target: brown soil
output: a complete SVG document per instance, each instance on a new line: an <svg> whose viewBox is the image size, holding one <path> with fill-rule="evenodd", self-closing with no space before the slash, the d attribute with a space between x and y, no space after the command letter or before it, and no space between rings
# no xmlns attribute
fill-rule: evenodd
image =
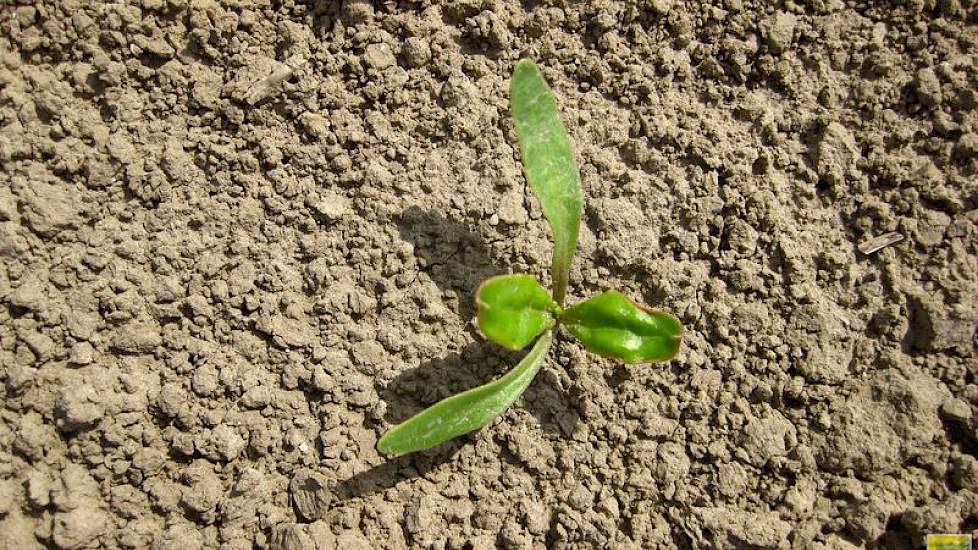
<svg viewBox="0 0 978 550"><path fill-rule="evenodd" d="M747 2L743 1L443 2L252 0L1 1L0 11L0 548L308 549L399 548L912 548L928 533L978 530L978 7L973 0ZM565 338L521 401L490 427L427 453L386 461L373 448L382 431L434 401L497 376L519 357L484 342L471 323L474 288L487 276L512 270L548 279L549 231L522 177L508 105L509 72L520 57L536 58L553 85L581 162L587 208L570 290L571 302L610 286L677 313L689 330L679 358L664 365L627 367L597 358ZM867 255L860 245L891 231L904 239Z"/></svg>

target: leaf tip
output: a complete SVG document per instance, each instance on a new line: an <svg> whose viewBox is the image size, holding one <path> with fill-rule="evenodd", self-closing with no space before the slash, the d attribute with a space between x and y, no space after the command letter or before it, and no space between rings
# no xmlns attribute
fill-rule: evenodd
<svg viewBox="0 0 978 550"><path fill-rule="evenodd" d="M390 458L395 458L406 454L406 451L399 449L393 440L397 431L401 424L398 424L388 429L382 437L378 441L375 448L379 454L387 456Z"/></svg>
<svg viewBox="0 0 978 550"><path fill-rule="evenodd" d="M535 61L530 58L520 58L516 63L514 67L514 72L518 70L526 70L533 69L538 67Z"/></svg>
<svg viewBox="0 0 978 550"><path fill-rule="evenodd" d="M375 447L378 452L383 455L392 455L393 451L390 447L389 440L389 436L394 428L391 428L378 440Z"/></svg>

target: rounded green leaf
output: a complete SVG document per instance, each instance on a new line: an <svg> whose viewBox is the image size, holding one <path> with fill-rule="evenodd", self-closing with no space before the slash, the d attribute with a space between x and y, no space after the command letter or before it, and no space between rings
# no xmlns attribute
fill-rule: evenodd
<svg viewBox="0 0 978 550"><path fill-rule="evenodd" d="M553 327L555 323L554 313L558 307L543 286L534 277L527 275L503 275L490 278L481 285L477 293L478 321L480 329L487 338L511 350L518 350L523 348L545 331Z"/></svg>
<svg viewBox="0 0 978 550"><path fill-rule="evenodd" d="M464 434L485 426L512 404L528 387L545 361L552 339L552 332L548 331L541 337L517 366L495 381L449 397L424 410L406 421L391 428L377 443L377 449L380 453L397 456L430 448Z"/></svg>
<svg viewBox="0 0 978 550"><path fill-rule="evenodd" d="M588 350L602 356L615 358L629 364L665 361L675 356L678 351L683 333L683 327L677 318L667 312L653 309L637 304L618 291L607 291L563 311L561 320L572 334L579 339Z"/></svg>
<svg viewBox="0 0 978 550"><path fill-rule="evenodd" d="M536 64L528 59L521 59L514 68L511 83L511 110L515 123L527 182L539 200L544 214L551 226L554 242L552 262L553 294L558 305L563 303L577 241L582 210L582 196L580 176L568 134L560 119L554 95Z"/></svg>

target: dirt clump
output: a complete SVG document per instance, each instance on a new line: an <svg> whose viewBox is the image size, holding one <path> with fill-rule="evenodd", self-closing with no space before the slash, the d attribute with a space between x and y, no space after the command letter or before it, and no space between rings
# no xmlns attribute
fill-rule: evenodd
<svg viewBox="0 0 978 550"><path fill-rule="evenodd" d="M978 9L972 1L844 2L454 2L132 0L122 2L41 0L4 6L0 56L0 548L652 548L743 547L761 548L920 547L926 533L978 530L978 343ZM549 230L522 177L508 101L509 74L519 57L535 58L555 90L581 165L586 208L568 301L612 287L677 313L687 329L682 352L667 365L623 367L563 341L525 396L491 427L431 451L392 460L378 455L375 441L389 427L437 400L498 376L518 357L485 342L472 326L473 292L486 276L513 271L548 279ZM894 231L904 238L871 253L859 252L859 244Z"/></svg>

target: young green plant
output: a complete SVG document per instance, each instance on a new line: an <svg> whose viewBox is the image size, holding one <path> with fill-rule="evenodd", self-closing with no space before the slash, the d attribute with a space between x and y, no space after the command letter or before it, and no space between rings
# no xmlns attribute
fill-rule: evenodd
<svg viewBox="0 0 978 550"><path fill-rule="evenodd" d="M556 326L562 325L590 351L631 364L667 361L678 353L683 331L680 322L670 313L641 306L616 290L609 290L568 308L563 307L573 257L576 247L582 210L580 177L566 130L560 120L554 96L535 63L525 59L516 64L511 83L511 108L516 127L527 182L537 197L551 228L554 245L551 267L552 295L533 276L522 274L497 276L486 280L477 291L478 324L485 337L511 350L520 350L533 343L531 349L513 369L494 381L444 399L389 430L377 443L380 453L397 456L429 448L487 425L513 403L530 384L546 360Z"/></svg>

